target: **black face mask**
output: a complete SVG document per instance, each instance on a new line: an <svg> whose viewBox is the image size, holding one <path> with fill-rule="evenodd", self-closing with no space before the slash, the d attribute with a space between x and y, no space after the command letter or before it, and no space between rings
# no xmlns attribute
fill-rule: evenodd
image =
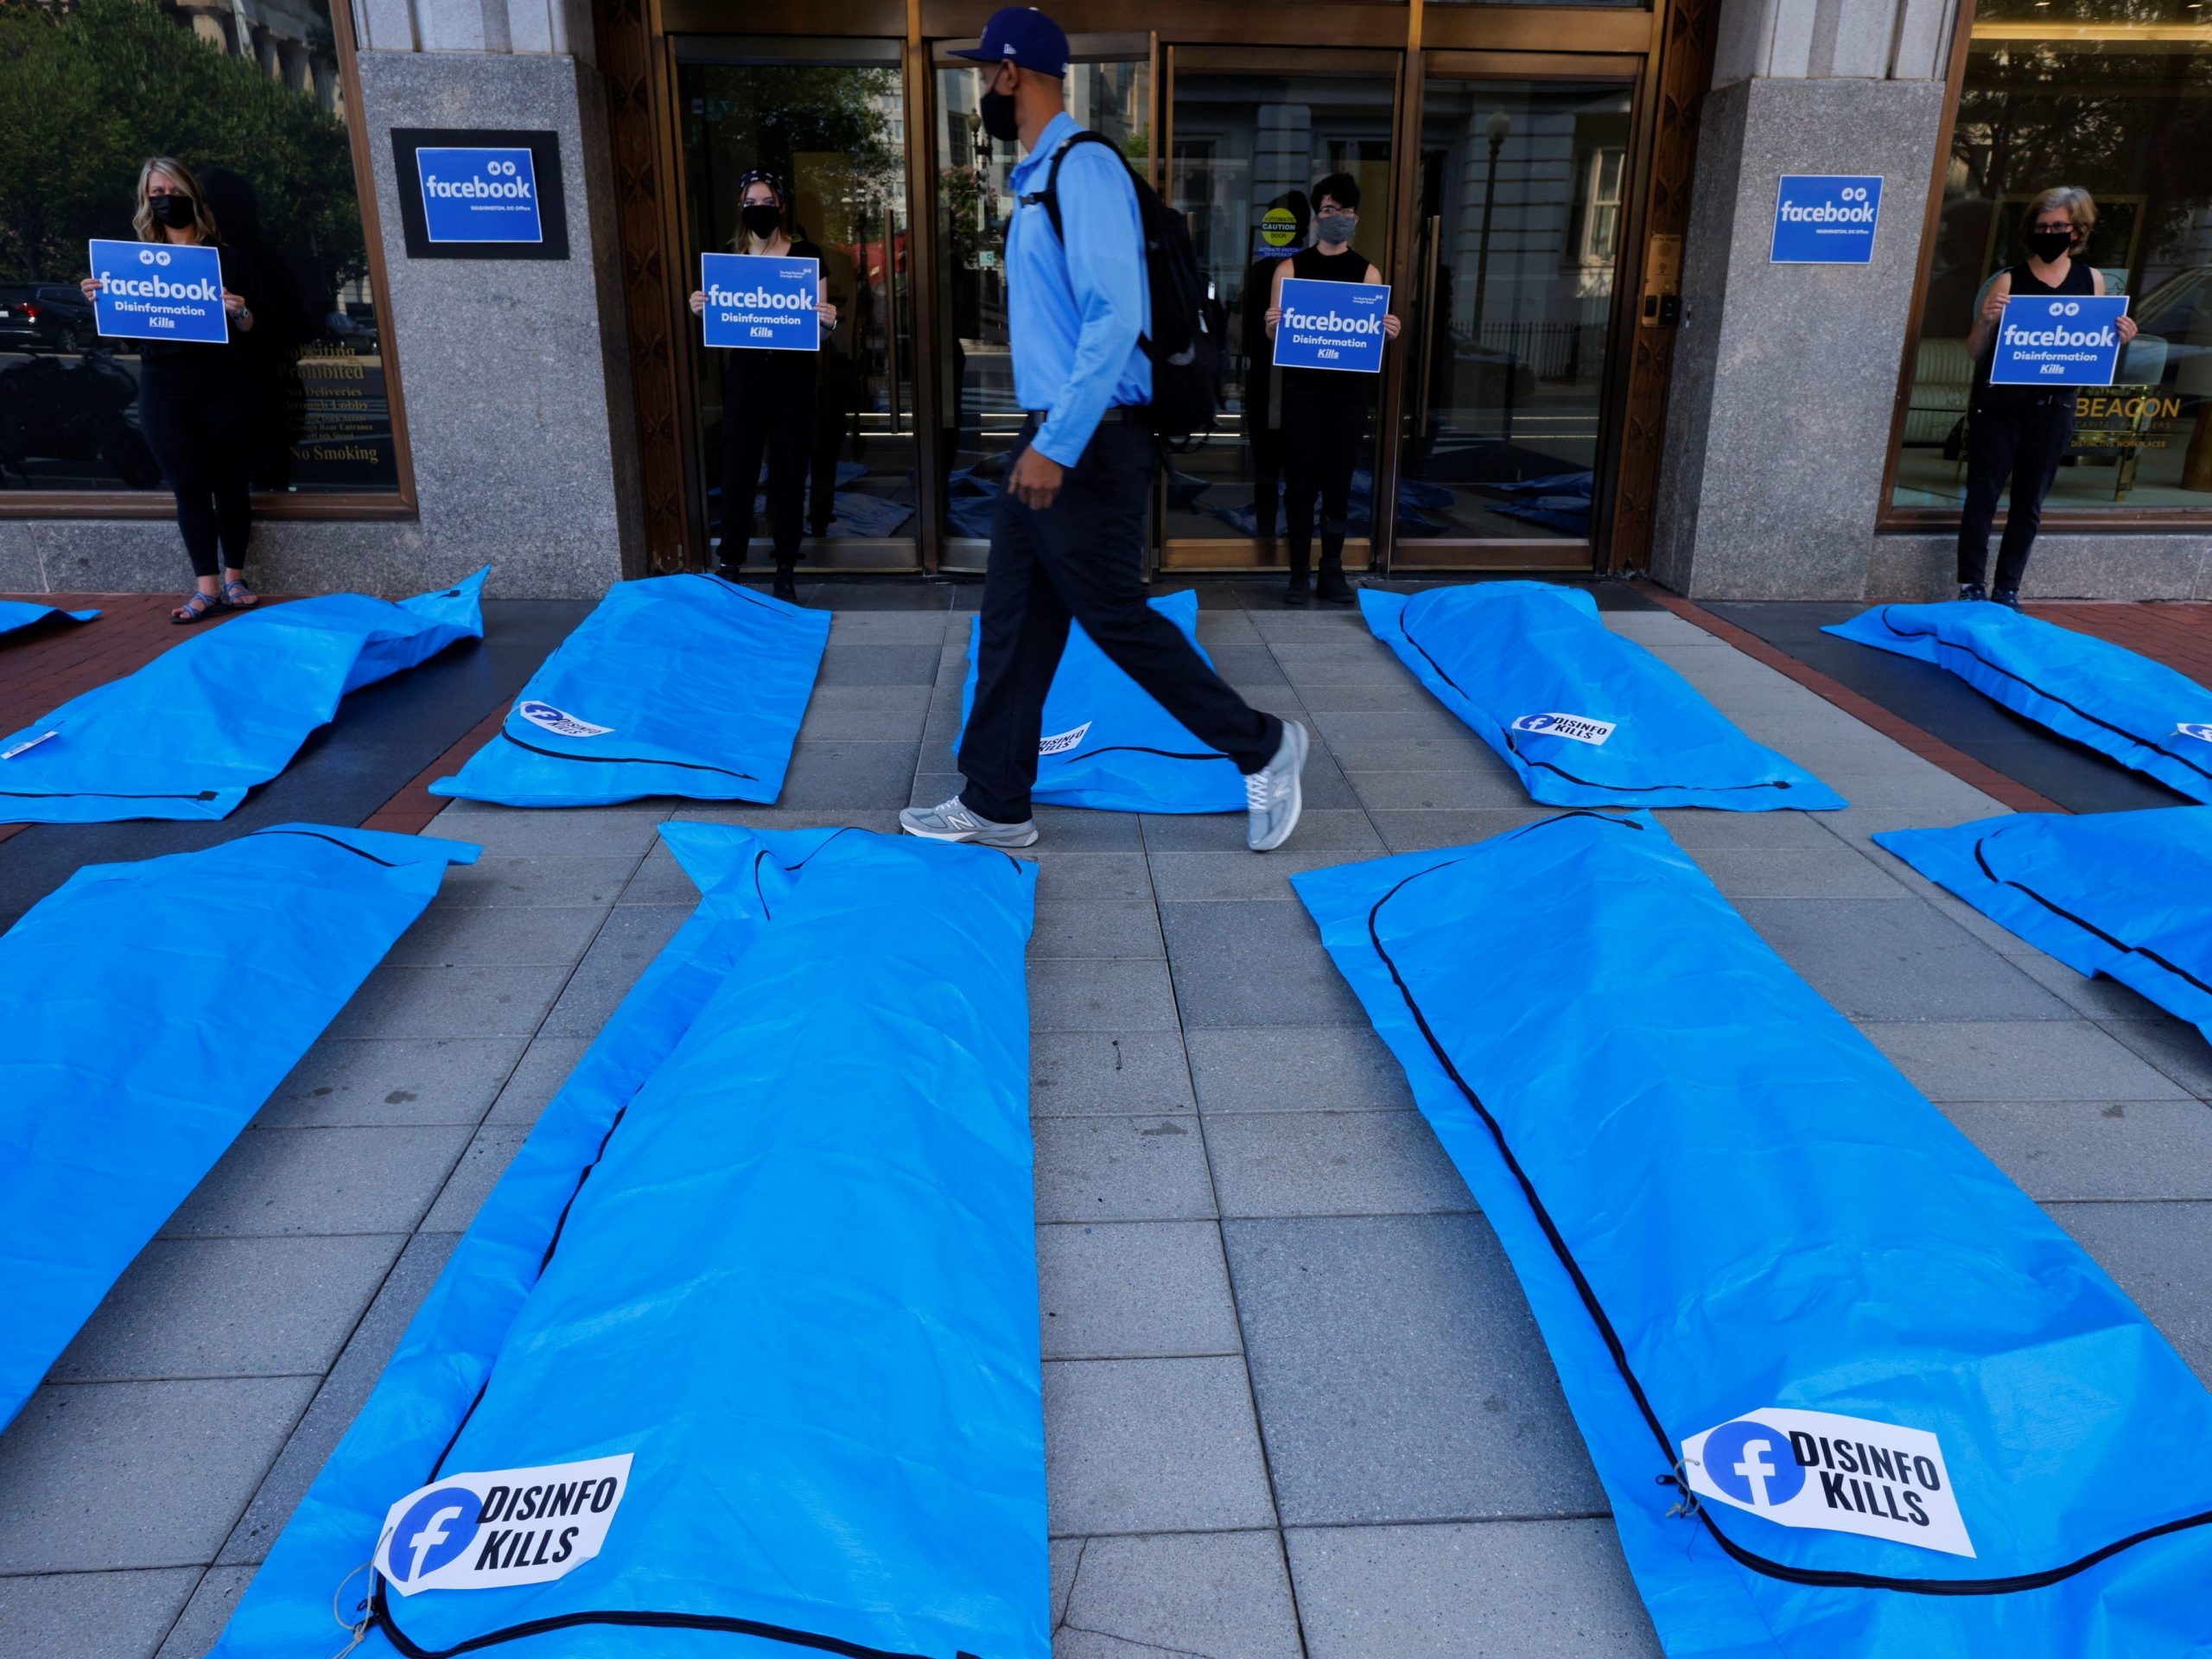
<svg viewBox="0 0 2212 1659"><path fill-rule="evenodd" d="M2028 232L2024 238L2025 245L2033 255L2046 263L2051 263L2069 251L2075 238L2071 229L2034 229Z"/></svg>
<svg viewBox="0 0 2212 1659"><path fill-rule="evenodd" d="M152 216L157 223L169 228L187 228L195 223L194 207L190 198L181 194L160 194L148 197L148 205Z"/></svg>
<svg viewBox="0 0 2212 1659"><path fill-rule="evenodd" d="M1014 95L994 92L984 92L980 101L979 112L983 130L993 139L1007 143L1016 143L1020 136Z"/></svg>
<svg viewBox="0 0 2212 1659"><path fill-rule="evenodd" d="M741 219L746 230L753 235L764 238L771 236L779 228L781 222L781 209L773 203L753 203L746 205L741 209Z"/></svg>

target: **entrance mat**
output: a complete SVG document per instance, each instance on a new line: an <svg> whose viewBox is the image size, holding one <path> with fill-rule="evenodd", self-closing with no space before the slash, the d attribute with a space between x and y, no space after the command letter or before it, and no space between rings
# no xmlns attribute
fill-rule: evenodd
<svg viewBox="0 0 2212 1659"><path fill-rule="evenodd" d="M482 638L481 592L488 567L453 588L395 603L360 594L335 594L259 608L183 640L133 673L88 690L0 741L0 822L88 823L138 819L219 820L238 808L251 788L280 775L310 734L335 718L344 694L416 665L455 642Z"/></svg>
<svg viewBox="0 0 2212 1659"><path fill-rule="evenodd" d="M2141 772L2190 799L2212 804L2212 690L2164 664L2112 643L1989 602L1949 601L1932 604L1879 606L1823 632L1945 668L2009 710Z"/></svg>
<svg viewBox="0 0 2212 1659"><path fill-rule="evenodd" d="M1874 835L1875 842L2012 931L2084 975L2105 974L2212 1036L2212 807L2175 807L2093 815L2020 814L1942 829L1897 830Z"/></svg>
<svg viewBox="0 0 2212 1659"><path fill-rule="evenodd" d="M1129 812L1198 814L1247 810L1244 782L1231 760L1205 747L1109 658L1077 625L1071 624L1065 650L1045 702L1034 801L1043 804ZM1151 607L1171 620L1209 667L1212 661L1197 640L1198 595L1187 590L1152 600ZM962 737L975 699L981 618L970 623L968 672L963 684Z"/></svg>
<svg viewBox="0 0 2212 1659"><path fill-rule="evenodd" d="M211 1167L434 895L448 865L474 863L476 848L448 841L296 823L258 830L211 848L135 862L85 866L0 937L0 1027L10 1034L0 1055L0 1427L11 1419L116 1280Z"/></svg>
<svg viewBox="0 0 2212 1659"><path fill-rule="evenodd" d="M486 1203L359 1415L293 1516L214 1651L225 1659L293 1659L334 1646L333 1606L362 1634L358 1656L497 1653L664 1659L814 1651L869 1659L1048 1659L1051 1648L1024 963L1035 867L995 851L842 830L773 832L671 823L662 835L705 897L600 1033Z"/></svg>
<svg viewBox="0 0 2212 1659"><path fill-rule="evenodd" d="M2212 1395L2113 1281L1758 938L1649 814L1569 813L1470 846L1294 875L1293 883L1516 1268L1609 1499L1624 1553L1667 1652L1675 1659L2183 1658L2212 1643Z"/></svg>
<svg viewBox="0 0 2212 1659"><path fill-rule="evenodd" d="M1808 771L1746 736L1678 673L1646 649L1608 630L1587 592L1541 582L1510 582L1434 588L1409 596L1363 588L1359 599L1370 627L1442 702L1515 770L1533 800L1557 805L1697 806L1740 811L1838 809L1847 803Z"/></svg>
<svg viewBox="0 0 2212 1659"><path fill-rule="evenodd" d="M773 803L780 791L832 626L831 614L791 605L710 575L674 575L618 583L533 674L497 734L454 776L433 781L431 794L524 807L568 807L611 804L654 796Z"/></svg>

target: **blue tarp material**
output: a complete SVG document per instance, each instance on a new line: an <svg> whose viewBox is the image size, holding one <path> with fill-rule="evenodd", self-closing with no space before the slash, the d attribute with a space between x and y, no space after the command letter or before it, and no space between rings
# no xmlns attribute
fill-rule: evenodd
<svg viewBox="0 0 2212 1659"><path fill-rule="evenodd" d="M1243 780L1231 760L1207 748L1101 652L1078 626L1072 626L1044 709L1038 777L1033 793L1037 803L1122 811L1183 814L1243 811L1247 805ZM1198 594L1189 589L1151 601L1211 663L1197 639ZM980 619L971 623L967 673L963 690L963 734L975 697Z"/></svg>
<svg viewBox="0 0 2212 1659"><path fill-rule="evenodd" d="M31 909L0 941L0 1427L10 1420L123 1270L194 1187L431 899L448 863L473 863L478 849L454 842L307 823L260 830L212 848L129 863L86 866Z"/></svg>
<svg viewBox="0 0 2212 1659"><path fill-rule="evenodd" d="M1900 830L1874 835L1873 840L2025 940L2087 976L2104 973L2212 1036L2212 807L2175 807L2090 815L2026 814L2001 817L1949 828Z"/></svg>
<svg viewBox="0 0 2212 1659"><path fill-rule="evenodd" d="M1951 601L1934 604L1878 606L1823 632L1943 667L2012 711L2148 775L2193 800L2212 804L2212 691L2170 667L2109 642L1987 602Z"/></svg>
<svg viewBox="0 0 2212 1659"><path fill-rule="evenodd" d="M1750 740L1679 674L1647 650L1607 629L1588 593L1541 582L1508 582L1436 588L1409 596L1363 588L1359 600L1369 626L1446 706L1514 768L1533 800L1559 805L1697 806L1742 811L1836 809L1847 804L1818 779L1784 756Z"/></svg>
<svg viewBox="0 0 2212 1659"><path fill-rule="evenodd" d="M2212 1395L2105 1273L1763 943L1649 815L1567 814L1469 846L1294 875L1293 882L1516 1269L1609 1498L1624 1549L1668 1654L1682 1659L2182 1659L2212 1648ZM1676 1462L1700 1497L1694 1515L1677 1514Z"/></svg>
<svg viewBox="0 0 2212 1659"><path fill-rule="evenodd" d="M0 601L0 638L44 623L59 621L86 622L98 618L102 613L98 609L68 611L37 603L13 601Z"/></svg>
<svg viewBox="0 0 2212 1659"><path fill-rule="evenodd" d="M831 614L790 605L715 575L680 574L619 583L533 674L497 734L455 776L435 780L430 793L523 807L563 807L608 804L657 795L769 803L779 793L831 628Z"/></svg>
<svg viewBox="0 0 2212 1659"><path fill-rule="evenodd" d="M1050 1628L1023 962L1034 867L995 852L842 830L770 832L672 823L662 834L706 898L605 1027L482 1208L367 1402L276 1543L215 1652L225 1659L289 1659L324 1651L335 1592L349 1618L364 1617L364 1576L390 1505L432 1478L632 1452L632 1474L601 1554L563 1579L538 1585L373 1597L412 1647L375 1624L356 1653L367 1658L491 1641L493 1653L660 1659L826 1650L842 1654L1049 1659ZM498 1638L535 1619L563 1621L523 1640Z"/></svg>
<svg viewBox="0 0 2212 1659"><path fill-rule="evenodd" d="M191 636L131 675L96 686L0 741L0 822L84 823L137 819L219 820L236 809L251 789L279 775L312 732L334 719L344 694L419 664L452 644L482 636L480 593L487 571L480 570L455 587L396 603L351 593L267 606Z"/></svg>

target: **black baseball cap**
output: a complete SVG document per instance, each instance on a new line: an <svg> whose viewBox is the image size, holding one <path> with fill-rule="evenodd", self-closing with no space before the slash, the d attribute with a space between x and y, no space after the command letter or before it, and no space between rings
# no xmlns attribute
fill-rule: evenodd
<svg viewBox="0 0 2212 1659"><path fill-rule="evenodd" d="M1020 67L1065 79L1070 67L1070 49L1066 34L1052 19L1034 7L1003 7L988 19L977 48L953 51L949 55L984 63L1011 61Z"/></svg>

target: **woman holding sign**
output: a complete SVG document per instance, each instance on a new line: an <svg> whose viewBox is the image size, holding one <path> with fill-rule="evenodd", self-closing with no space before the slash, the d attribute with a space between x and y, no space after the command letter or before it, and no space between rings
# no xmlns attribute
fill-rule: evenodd
<svg viewBox="0 0 2212 1659"><path fill-rule="evenodd" d="M258 292L258 276L244 251L223 245L213 211L192 169L171 157L153 157L141 166L133 225L140 242L214 247L219 254L229 340L224 342L148 340L140 346L139 423L176 498L179 526L194 574L197 589L170 613L174 624L194 624L219 608L250 609L258 601L245 582L245 559L251 531L250 493L256 433L260 426L257 369L245 338L256 326L248 296ZM79 284L89 301L105 286L98 276Z"/></svg>
<svg viewBox="0 0 2212 1659"><path fill-rule="evenodd" d="M1991 371L2006 305L2012 297L2105 295L2104 273L2075 257L2088 240L2096 222L2096 209L2088 191L2063 185L2043 191L2029 205L2022 231L2028 258L1999 272L1986 290L1967 343L1976 367L1967 434L1967 486L1957 550L1958 599L2018 606L2019 586L2039 524L2043 504L2071 441L2075 421L2075 389L1992 384ZM2001 491L2010 483L2007 524L2000 542L1993 594L1984 589L1988 536ZM2122 347L2138 331L2133 320L2122 315L2115 326Z"/></svg>
<svg viewBox="0 0 2212 1659"><path fill-rule="evenodd" d="M723 372L723 503L720 559L722 574L732 577L742 564L753 531L755 495L765 452L767 463L766 497L775 563L774 595L796 603L794 572L802 536L805 491L813 439L818 352L806 350L747 349L728 352ZM822 251L810 241L793 238L790 216L791 192L779 176L756 168L741 180L741 227L731 246L740 255L821 260ZM817 307L823 332L836 330L837 308L824 299ZM707 296L699 290L690 296L694 315L703 314Z"/></svg>
<svg viewBox="0 0 2212 1659"><path fill-rule="evenodd" d="M1285 598L1294 605L1307 602L1315 498L1320 498L1323 550L1317 592L1326 602L1351 603L1355 597L1342 572L1351 481L1365 429L1371 390L1365 376L1328 370L1284 367L1281 372L1282 460L1289 572ZM1274 279L1273 302L1266 313L1267 334L1274 339L1282 314L1283 283L1287 277L1379 285L1380 271L1349 245L1357 228L1360 188L1351 175L1335 174L1319 180L1312 194L1317 245L1279 263ZM1401 319L1386 314L1382 324L1386 339L1397 338Z"/></svg>

